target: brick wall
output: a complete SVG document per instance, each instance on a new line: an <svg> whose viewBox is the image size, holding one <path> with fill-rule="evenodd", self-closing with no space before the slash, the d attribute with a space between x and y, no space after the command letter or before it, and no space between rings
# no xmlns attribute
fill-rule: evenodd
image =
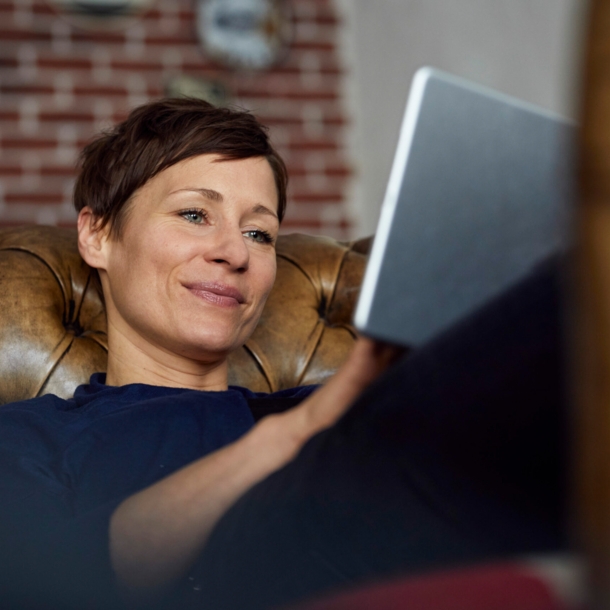
<svg viewBox="0 0 610 610"><path fill-rule="evenodd" d="M271 137L287 162L291 178L289 207L283 230L326 234L344 238L351 237L349 211L345 200L351 174L344 141L346 120L341 93L343 75L337 47L339 22L332 0L292 0L295 38L284 60L272 69L256 72L239 72L224 67L205 56L194 29L195 0L154 0L149 9L123 29L98 31L76 28L43 0L0 0L0 226L28 223L72 225L76 219L70 203L75 161L79 149L99 130L125 117L130 108L164 94L168 81L180 74L222 82L231 102L250 109L271 129Z"/></svg>

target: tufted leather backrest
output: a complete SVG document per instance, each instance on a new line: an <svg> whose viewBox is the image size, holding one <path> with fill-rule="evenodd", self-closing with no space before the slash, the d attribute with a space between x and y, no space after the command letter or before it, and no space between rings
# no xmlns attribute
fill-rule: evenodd
<svg viewBox="0 0 610 610"><path fill-rule="evenodd" d="M106 370L107 348L105 311L98 290L97 274L81 259L77 249L76 230L39 226L0 229L0 404L51 393L67 397L94 372ZM363 273L368 239L347 245L328 238L294 234L279 237L277 245L278 270L276 282L257 329L247 343L230 357L229 383L244 386L256 391L273 391L298 385L322 382L335 371L346 356L354 341L351 319Z"/></svg>

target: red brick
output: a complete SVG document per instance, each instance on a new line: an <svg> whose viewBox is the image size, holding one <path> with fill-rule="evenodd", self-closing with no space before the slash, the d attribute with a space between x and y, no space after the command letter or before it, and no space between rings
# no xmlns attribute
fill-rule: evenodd
<svg viewBox="0 0 610 610"><path fill-rule="evenodd" d="M7 204L23 203L44 204L53 204L62 203L64 200L64 195L56 193L42 193L7 193L4 195L4 199Z"/></svg>
<svg viewBox="0 0 610 610"><path fill-rule="evenodd" d="M341 78L343 73L337 53L337 32L340 22L331 0L298 0L294 4L294 41L281 61L267 70L253 72L230 70L206 56L193 28L194 6L192 0L175 0L172 16L174 27L168 30L164 5L157 3L137 19L141 31L142 57L128 53L133 34L126 30L95 32L65 25L69 50L56 45L53 32L59 23L65 24L47 2L36 0L31 4L31 27L25 31L13 17L18 1L0 0L0 65L3 71L0 87L0 180L5 198L5 215L0 224L29 219L73 224L72 213L63 205L74 177L77 149L92 138L100 120L115 121L123 119L137 99L134 94L150 97L161 96L172 69L167 57L168 50L180 54L179 71L195 77L223 81L233 102L251 109L270 129L271 138L286 157L292 177L286 228L348 236L350 224L343 206L351 171L344 147L344 131L348 124L343 108ZM36 100L34 131L23 134L19 120L24 100ZM67 141L63 156L58 155L58 135L63 125L70 124L76 142ZM19 62L25 43L36 52L25 73ZM56 90L56 75L60 73L70 78L64 89ZM137 91L128 82L135 72L143 82ZM108 109L96 117L100 99L108 101ZM108 81L100 80L100 68L107 71ZM103 49L102 61L96 58L99 49Z"/></svg>

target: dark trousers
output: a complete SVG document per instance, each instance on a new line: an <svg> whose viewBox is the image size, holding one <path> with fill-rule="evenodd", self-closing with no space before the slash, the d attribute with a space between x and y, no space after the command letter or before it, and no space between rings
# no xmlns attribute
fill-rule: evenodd
<svg viewBox="0 0 610 610"><path fill-rule="evenodd" d="M231 508L216 527L187 584L185 604L217 610L269 608L328 591L379 578L502 557L561 549L565 544L565 402L560 298L561 278L557 263L543 265L516 287L405 358L367 390L336 425L311 439L295 460L251 489Z"/></svg>

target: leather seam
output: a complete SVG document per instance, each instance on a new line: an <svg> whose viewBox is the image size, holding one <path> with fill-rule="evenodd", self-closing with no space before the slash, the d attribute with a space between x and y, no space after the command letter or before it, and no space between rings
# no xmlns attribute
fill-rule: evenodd
<svg viewBox="0 0 610 610"><path fill-rule="evenodd" d="M90 340L94 342L99 345L107 354L108 350L107 343L106 345L101 341L97 335L102 335L107 337L107 335L98 331L85 331L78 339L86 339Z"/></svg>
<svg viewBox="0 0 610 610"><path fill-rule="evenodd" d="M54 270L52 266L39 254L27 248L19 246L0 247L0 251L15 251L27 253L40 261L50 272L58 284L63 297L64 313L69 310L69 300L66 288L63 284L58 274Z"/></svg>
<svg viewBox="0 0 610 610"><path fill-rule="evenodd" d="M276 258L281 258L295 267L306 277L314 289L315 291L316 286L314 280L311 275L305 268L296 261L288 256L284 254L278 254ZM319 298L322 297L318 294Z"/></svg>
<svg viewBox="0 0 610 610"><path fill-rule="evenodd" d="M344 266L348 251L350 250L345 250L342 255L340 263L338 266L337 271L333 279L333 289L332 293L327 301L325 305L325 319L328 319L328 314L330 310L331 306L334 301L336 294L339 279Z"/></svg>
<svg viewBox="0 0 610 610"><path fill-rule="evenodd" d="M337 286L337 282L347 254L349 251L346 247L343 251L335 270L332 280L333 289L331 295L327 298L324 292L324 285L320 281L319 292L316 288L316 283L310 273L299 263L288 255L282 253L276 256L283 259L297 268L307 278L314 289L316 291L319 302L324 303L324 313L325 317L334 298Z"/></svg>
<svg viewBox="0 0 610 610"><path fill-rule="evenodd" d="M297 379L296 387L300 386L303 379L307 372L322 338L326 325L320 320L318 320L314 332L317 332L317 336L313 345L313 346L305 356L304 359L305 365L302 369Z"/></svg>
<svg viewBox="0 0 610 610"><path fill-rule="evenodd" d="M81 311L90 282L91 277L91 273L87 273L87 277L80 296L79 302L75 308L73 315L73 319L68 322L71 322L79 320ZM70 270L70 283L72 287L72 294L74 295L76 291L74 289L75 284L73 275Z"/></svg>
<svg viewBox="0 0 610 610"><path fill-rule="evenodd" d="M246 351L250 354L254 361L257 367L263 376L267 383L270 389L270 392L274 392L278 390L272 386L273 384L267 373L266 369L261 359L257 353L253 349L249 347L247 340L243 346Z"/></svg>
<svg viewBox="0 0 610 610"><path fill-rule="evenodd" d="M75 336L66 331L64 335L54 350L49 356L47 366L50 366L44 378L36 389L34 396L38 397L48 382L51 376L72 346Z"/></svg>

